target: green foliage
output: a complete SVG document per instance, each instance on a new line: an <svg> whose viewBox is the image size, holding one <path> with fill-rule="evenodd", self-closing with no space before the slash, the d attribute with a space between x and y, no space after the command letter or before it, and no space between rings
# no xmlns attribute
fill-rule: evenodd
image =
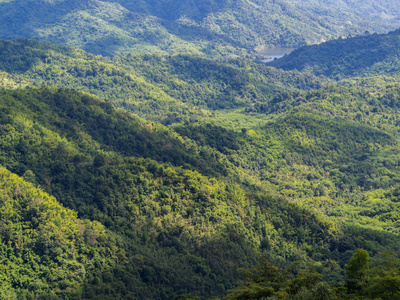
<svg viewBox="0 0 400 300"><path fill-rule="evenodd" d="M267 298L276 299L399 299L399 259L396 254L387 252L380 254L377 260L373 263L372 268L368 268L369 264L369 256L368 252L362 249L357 249L354 253L346 267L347 274L348 278L346 283L347 287L346 293L342 288L343 284L336 285L336 287L330 286L323 280L323 275L316 271L315 266L311 265L305 268L299 268L299 264L283 268L276 267L264 258L259 259L258 264L252 268L243 270L244 275L244 281L236 288L232 290L227 294L226 299L263 299Z"/></svg>
<svg viewBox="0 0 400 300"><path fill-rule="evenodd" d="M370 279L370 284L367 289L367 294L372 297L384 299L400 299L400 272L399 274L400 261L398 257L395 253L391 252L386 252L381 254L378 261L373 264L374 267L369 271Z"/></svg>
<svg viewBox="0 0 400 300"><path fill-rule="evenodd" d="M354 76L361 76L365 77L373 75L395 74L399 72L400 63L398 56L398 51L400 40L400 31L396 30L386 34L381 34L365 35L351 38L343 39L342 38L317 45L309 46L298 49L281 59L269 63L269 65L286 70L295 70L311 72L316 75L324 75L335 79L339 79Z"/></svg>
<svg viewBox="0 0 400 300"><path fill-rule="evenodd" d="M372 261L370 265L368 262L369 258L368 252L362 249L358 249L354 254L349 263L346 267L349 279L347 283L348 293L351 294L355 297L360 296L364 299L399 299L400 295L399 284L400 277L399 268L399 257L393 252L383 252Z"/></svg>
<svg viewBox="0 0 400 300"><path fill-rule="evenodd" d="M347 281L347 288L349 293L353 293L361 290L365 288L365 281L364 279L368 271L369 253L365 250L361 249L357 249L353 255L350 259L349 264L346 264L345 267L348 280Z"/></svg>
<svg viewBox="0 0 400 300"><path fill-rule="evenodd" d="M58 203L55 198L25 182L19 177L0 167L0 226L1 230L0 239L0 294L3 299L18 299L22 296L30 298L40 298L51 295L62 298L71 296L78 297L82 295L82 289L87 276L98 264L103 263L102 269L106 270L110 265L109 257L112 253L106 254L101 248L107 239L107 234L103 225L98 222L78 219L76 212L65 208Z"/></svg>
<svg viewBox="0 0 400 300"><path fill-rule="evenodd" d="M2 92L2 163L10 169L42 187L65 205L78 211L79 216L102 222L119 237L118 247L124 250L114 257L116 275L105 278L94 273L85 288L86 297L97 294L110 293L117 297L150 295L157 297L191 292L195 279L204 283L199 291L203 295L217 295L232 287L237 277L236 267L251 265L254 259L254 248L268 251L276 261L299 259L332 259L331 248L336 254L335 259L342 260L355 242L344 238L357 236L352 230L345 229L341 233L335 223L323 216L282 198L243 191L239 185L207 178L197 172L162 164L162 160L176 166L185 165L204 173L212 172L223 179L237 176L252 189L264 189L261 180L267 173L257 171L261 163L265 172L278 172L279 181L269 179L269 189L281 193L290 188L287 183L297 176L310 180L317 172L299 172L284 180L290 166L294 166L293 155L285 154L282 147L306 156L309 150L302 152L296 147L279 142L286 133L282 129L285 123L277 123L273 130L251 130L239 133L216 126L204 124L175 126L169 129L155 123L150 124L125 112L118 110L94 97L68 90L43 87ZM299 130L304 130L302 122L307 122L310 137L320 132L319 126L326 126L336 134L342 133L348 145L336 148L338 155L358 154L358 147L350 142L359 143L352 135L361 134L360 140L366 143L374 141L387 147L393 143L390 136L371 129L363 131L358 128L345 133L339 122L306 114L297 114L288 120ZM372 230L366 240L357 240L357 245L363 246L376 239L371 249L380 249L383 240L394 241L388 248L395 247L397 239L393 237L380 239L379 233ZM324 188L312 183L311 195L325 193ZM332 134L328 131L320 139L330 140ZM117 288L119 280L124 282L125 288ZM253 161L253 157L265 157L266 160ZM306 276L298 284L313 279ZM249 174L244 173L251 168L255 171ZM320 177L315 177L315 182L320 182ZM165 278L178 278L172 281Z"/></svg>
<svg viewBox="0 0 400 300"><path fill-rule="evenodd" d="M324 80L294 72L285 72L266 67L263 65L236 59L220 62L184 55L165 57L154 55L131 56L108 59L96 56L74 49L31 40L19 40L17 41L2 41L0 45L1 71L5 71L1 85L8 86L45 85L72 88L93 94L111 102L116 106L135 113L149 120L156 120L166 124L191 121L204 117L209 117L216 109L244 107L252 103L268 101L273 96L281 93L282 88L286 90L320 88Z"/></svg>
<svg viewBox="0 0 400 300"><path fill-rule="evenodd" d="M125 0L87 2L59 1L38 1L22 0L20 1L0 1L0 14L4 16L0 22L0 37L5 38L32 38L80 48L89 52L106 56L123 55L130 53L154 53L163 54L186 53L211 57L219 57L229 55L254 57L254 49L261 50L265 47L292 46L296 47L337 37L363 33L365 29L382 32L399 27L399 23L395 17L400 12L394 1L372 1L364 1L364 9L345 3L336 4L324 1L303 1L296 3L292 1L246 1L242 0L230 1L212 1L208 0L184 1L159 0L155 1L143 0L134 2ZM389 11L394 17L386 17Z"/></svg>
<svg viewBox="0 0 400 300"><path fill-rule="evenodd" d="M368 270L368 267L369 255L367 251L362 249L357 249L351 258L349 263L345 266L348 278L351 280L359 280L363 278L366 274Z"/></svg>
<svg viewBox="0 0 400 300"><path fill-rule="evenodd" d="M319 291L323 288L317 283L321 282L323 275L315 271L313 265L300 270L297 262L286 268L281 268L274 266L266 259L259 255L259 263L251 269L241 271L244 273L244 280L239 287L230 291L225 299L263 299L267 298L290 299L309 299L307 293L312 295L312 289L317 286ZM331 293L330 291L325 291L322 295L322 299L327 299Z"/></svg>
<svg viewBox="0 0 400 300"><path fill-rule="evenodd" d="M1 163L53 195L66 206L77 211L80 217L98 221L108 228L113 239L106 244L113 252L111 269L104 268L86 275L83 291L85 297L107 294L122 298L131 295L138 297L166 297L193 292L193 287L201 283L201 287L196 288L202 296L220 295L233 286L238 276L235 269L251 265L254 260L254 249L263 248L285 259L294 256L307 258L307 253L296 245L295 227L307 218L313 229L302 236L310 243L321 238L324 230L333 241L335 233L334 224L324 221L314 214L282 199L260 193L256 194L245 191L237 184L206 177L193 169L206 173L210 170L220 177L233 176L236 168L224 158L222 153L184 138L155 122L151 127L144 121L125 112L118 110L94 97L68 90L44 87L39 89L29 88L22 90L2 91L1 96ZM233 166L231 175L227 174L229 165ZM186 169L176 167L180 165L186 165Z"/></svg>
<svg viewBox="0 0 400 300"><path fill-rule="evenodd" d="M71 261L80 255L88 255L77 263L86 270L83 276L68 279L71 285L62 283L46 273L37 273L50 284L41 290L51 292L57 297L107 298L114 299L144 298L205 297L221 296L234 289L230 295L256 298L266 296L296 299L331 299L344 296L345 266L358 247L371 253L371 266L360 279L348 278L347 287L351 297L397 297L398 289L380 289L397 283L397 270L381 268L379 252L398 250L400 209L398 188L400 181L398 143L399 123L397 97L399 89L393 78L382 78L358 83L370 87L363 91L355 87L321 86L330 81L293 71L287 72L236 59L214 61L182 55L167 57L147 55L106 59L69 48L61 48L32 41L3 42L3 87L11 87L45 83L72 87L96 94L153 120L147 121L92 95L64 88L47 87L6 90L0 92L0 164L50 195L55 196L71 213L65 222L55 213L47 216L48 230L42 232L41 247L32 248L39 260L54 262L64 252L72 253ZM36 294L31 284L20 289L20 283L7 278L1 291L3 298ZM7 239L11 240L22 219L24 209L12 204ZM254 266L259 250L271 261L263 268L275 276L266 276ZM77 238L82 244L71 243L71 233L78 228L69 219L88 226ZM251 269L250 278L235 290L235 283L240 277L236 268ZM106 229L100 239L93 227L100 222ZM63 260L64 265L55 267L67 270L69 264ZM295 260L303 263L287 269ZM19 243L7 247L15 251ZM23 69L25 56L29 67Z"/></svg>
<svg viewBox="0 0 400 300"><path fill-rule="evenodd" d="M266 127L239 132L200 122L168 128L156 123L149 123L92 96L64 89L43 87L1 92L1 163L14 172L41 186L66 206L77 211L80 217L98 221L105 225L113 238L107 245L117 253L113 256L113 268L88 274L83 290L86 298L107 294L122 298L129 296L168 297L198 291L200 295L211 296L224 294L238 278L237 267L250 267L255 261L255 249L268 252L273 263L297 260L327 262L317 270L331 282L343 281L339 265L343 265L355 249L362 247L374 253L398 247L399 241L396 226L398 211L395 191L374 191L377 187L386 189L398 182L396 167L396 136L383 130L363 125L362 121L332 118L301 110L278 119ZM361 101L354 90L330 88L306 93L312 102L307 108L322 109L335 93L341 93L344 103L353 103L355 109ZM315 287L309 289L303 287L319 277L310 270L299 275L284 292L311 296ZM372 179L388 176L387 181L364 181L367 175ZM218 180L201 175L215 175ZM321 290L329 290L326 286L318 285ZM266 189L275 196L265 195ZM331 111L340 109L338 104ZM260 294L267 291L260 287ZM292 101L303 96L298 94Z"/></svg>

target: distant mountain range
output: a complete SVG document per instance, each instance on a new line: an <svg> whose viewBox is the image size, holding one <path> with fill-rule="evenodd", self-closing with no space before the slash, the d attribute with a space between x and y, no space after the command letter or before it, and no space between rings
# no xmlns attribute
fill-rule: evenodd
<svg viewBox="0 0 400 300"><path fill-rule="evenodd" d="M316 1L238 0L182 0L178 1L162 0L112 0L108 1L90 0L0 0L0 37L8 39L21 38L33 38L76 47L97 54L111 56L132 53L159 53L163 54L188 53L213 57L229 54L245 56L267 47L283 46L297 47L307 44L312 44L342 36L357 35L366 31L383 32L400 27L400 10L396 1L364 1L360 4L349 1Z"/></svg>

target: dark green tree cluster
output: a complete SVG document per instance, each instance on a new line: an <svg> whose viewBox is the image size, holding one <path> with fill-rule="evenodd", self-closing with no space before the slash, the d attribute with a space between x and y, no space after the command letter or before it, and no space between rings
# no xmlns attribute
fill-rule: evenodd
<svg viewBox="0 0 400 300"><path fill-rule="evenodd" d="M246 269L242 270L244 278L242 282L237 288L230 291L225 299L318 299L322 300L335 299L400 299L400 271L399 266L400 260L396 254L392 252L384 252L375 257L371 264L369 253L363 249L357 249L345 266L346 272L346 281L334 285L330 285L324 280L324 276L320 273L321 267L316 265L303 266L298 262L294 263L286 268L280 268L271 264L265 257L259 256L259 261L257 265L250 269Z"/></svg>

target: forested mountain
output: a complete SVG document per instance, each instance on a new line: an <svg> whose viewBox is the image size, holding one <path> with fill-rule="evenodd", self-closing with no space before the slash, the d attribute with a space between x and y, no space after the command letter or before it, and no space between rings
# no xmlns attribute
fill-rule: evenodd
<svg viewBox="0 0 400 300"><path fill-rule="evenodd" d="M1 94L2 165L53 195L66 206L76 210L79 216L101 222L109 229L104 233L108 240L106 246L93 245L106 252L108 263L99 265L85 276L86 281L76 278L83 288L69 281L63 285L67 290L51 289L58 298L64 294L92 298L96 296L116 298L137 297L168 298L174 295L195 292L202 296L221 295L238 279L237 267L248 267L256 261L255 251L265 251L272 261L283 266L296 258L305 262L324 261L318 270L333 282L341 281L340 266L347 261L356 247L363 247L373 254L380 251L397 249L399 241L395 224L397 217L396 192L389 191L384 210L376 201L383 194L372 192L376 188L387 188L399 179L388 174L392 168L385 153L392 153L396 142L390 135L372 128L361 131L360 125L328 120L298 113L267 130L268 135L264 137L265 129L240 134L218 127L207 125L197 128L192 126L175 128L179 135L159 125L152 126L128 113L116 110L108 104L90 96L66 90L46 88L7 91ZM311 150L292 139L300 134L285 129L288 123L301 131L304 121L315 126L309 128L307 141L314 136L316 132L326 132L321 145L332 138L327 126L338 138L315 156ZM363 179L374 166L377 157L363 159L357 174L354 170L369 150L359 146L363 144L382 146L381 168L375 171L376 182L361 184L357 176ZM18 275L5 275L4 294L10 286L30 296L45 294L52 287L40 286L33 288L28 281L20 287ZM336 147L337 158L319 168L318 161L326 159L326 152ZM8 236L14 229L3 232L2 241L12 249L19 246ZM248 183L240 185L225 180L237 173ZM258 175L271 182L267 190L276 195L264 194ZM197 172L208 173L210 168L220 180L205 177ZM348 169L336 169L346 155ZM17 219L11 218L6 224L15 228ZM334 199L348 199L342 203L333 204ZM27 194L27 201L33 201L35 194ZM39 263L45 263L46 256L38 256ZM254 164L252 151L260 160ZM294 196L301 202L287 201ZM58 244L53 244L53 251L58 251ZM356 201L367 201L360 207ZM4 210L8 207L6 202L1 202ZM309 169L301 172L300 165ZM331 179L327 172L336 174ZM360 227L359 217L365 225ZM383 174L389 177L383 182ZM73 268L66 265L67 272ZM20 274L28 272L21 268ZM242 165L238 172L237 163ZM22 227L24 233L29 227ZM181 138L190 135L191 139Z"/></svg>
<svg viewBox="0 0 400 300"><path fill-rule="evenodd" d="M136 113L149 120L156 120L165 124L207 116L212 111L225 108L239 108L255 102L266 101L272 97L285 91L301 89L320 88L327 80L301 74L297 72L282 72L272 68L266 68L262 65L236 59L219 62L201 58L183 55L165 57L157 55L149 55L118 57L111 59L99 57L71 48L31 40L9 41L2 40L0 51L0 69L3 73L0 85L6 87L22 87L28 85L54 85L77 89L95 94L111 102L115 105Z"/></svg>
<svg viewBox="0 0 400 300"><path fill-rule="evenodd" d="M319 241L324 234L324 241L335 247L334 241L341 236L331 221L326 220L308 210L277 196L273 197L259 192L244 191L239 185L205 177L193 169L198 164L176 153L186 146L194 151L192 159L209 158L196 168L208 167L213 159L206 147L196 148L196 144L171 133L161 127L150 127L131 115L114 109L109 105L90 96L66 90L43 88L3 92L1 96L1 163L10 170L55 196L65 205L76 210L81 218L86 216L104 224L108 229L105 234L111 238L105 246L94 244L91 251L105 251L110 262L96 265L96 269L84 277L86 281L76 278L81 287L72 281L65 284L66 291L53 288L52 293L60 297L64 293L91 298L99 295L125 299L129 296L156 298L168 298L179 293L196 292L203 296L222 295L238 278L237 267L250 266L255 260L255 250L262 246L276 259L298 255L309 261L307 252L297 246L297 235L292 232L301 220L313 227L311 231L303 234L304 242ZM21 234L28 233L30 222L37 222L29 205L27 214L33 221L15 212L16 216L8 218L10 203L2 201L2 208L5 214L1 221L11 229L2 232L2 242L15 252L18 246L14 231L20 217L23 225ZM45 286L32 287L29 280L20 285L19 276L6 273L2 289L4 294L11 285L15 292L37 297L49 291ZM22 201L40 201L31 192L22 199L21 191L7 183L6 187L11 189L18 204ZM56 215L51 215L62 234L63 227ZM59 244L51 244L51 251L57 253L61 251ZM45 253L35 259L44 264L48 259ZM222 171L215 168L214 172L225 173L230 163L226 162ZM162 164L160 155L168 158L170 164ZM141 158L154 152L154 160ZM65 265L66 272L73 271L74 265ZM97 239L97 234L89 234L88 239ZM323 254L324 245L314 252ZM29 262L26 258L16 255L19 260ZM66 255L75 258L70 249ZM6 259L5 267L10 269L10 263ZM187 165L185 169L173 165ZM216 159L223 154L214 153ZM22 268L20 274L29 272ZM176 145L185 141L185 145Z"/></svg>
<svg viewBox="0 0 400 300"><path fill-rule="evenodd" d="M386 34L367 34L362 36L345 39L339 39L326 42L319 45L308 46L298 49L281 59L270 62L269 65L286 70L295 70L311 72L316 75L324 75L336 79L358 76L367 77L375 75L379 75L398 76L400 69L399 51L400 45L400 30L396 30Z"/></svg>
<svg viewBox="0 0 400 300"><path fill-rule="evenodd" d="M170 299L179 295L185 299L219 297L233 298L274 296L283 299L314 299L316 294L332 297L357 297L391 299L400 292L396 289L381 289L386 284L399 281L396 252L400 242L398 221L400 213L399 88L396 84L387 85L385 80L375 86L379 91L333 85L334 80L294 71L284 71L239 59L212 60L184 55L163 56L147 55L105 58L74 49L31 40L0 42L0 83L4 90L0 91L0 158L2 182L0 186L1 268L5 270L0 286L2 296L12 298L61 298L116 299L147 298ZM246 269L243 283L237 285L241 276L238 268ZM367 270L369 255L374 266ZM394 264L385 268L389 260Z"/></svg>
<svg viewBox="0 0 400 300"><path fill-rule="evenodd" d="M265 47L284 46L296 47L338 37L364 33L367 30L374 32L384 32L399 27L399 9L396 1L369 0L361 2L363 9L359 9L359 2L349 1L329 1L315 0L303 1L281 0L246 1L242 0L181 0L177 1L165 0L116 0L110 1L88 0L0 0L0 37L8 39L23 38L33 38L76 47L97 54L111 56L132 53L157 53L162 54L185 53L214 57L229 54L244 56L251 55L254 49L260 50Z"/></svg>

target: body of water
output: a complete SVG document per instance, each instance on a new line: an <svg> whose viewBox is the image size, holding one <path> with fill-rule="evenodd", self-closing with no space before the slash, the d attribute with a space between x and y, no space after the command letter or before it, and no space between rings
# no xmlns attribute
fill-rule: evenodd
<svg viewBox="0 0 400 300"><path fill-rule="evenodd" d="M284 48L278 47L276 48L268 48L261 51L259 53L265 56L267 58L261 60L265 63L272 61L276 58L280 58L287 54L289 54L293 51L297 49L298 48Z"/></svg>

